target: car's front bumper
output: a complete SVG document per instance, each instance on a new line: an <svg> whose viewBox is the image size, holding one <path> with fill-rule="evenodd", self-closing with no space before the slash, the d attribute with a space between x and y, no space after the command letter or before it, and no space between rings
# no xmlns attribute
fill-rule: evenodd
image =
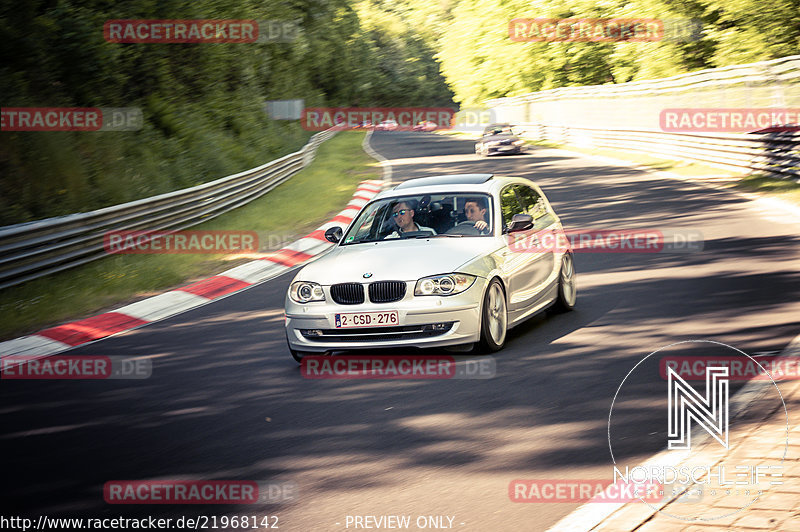
<svg viewBox="0 0 800 532"><path fill-rule="evenodd" d="M330 296L329 287L325 287L326 302L299 304L286 297L286 333L290 347L298 351L321 352L333 350L367 349L397 347L439 347L471 343L479 341L482 298L486 280L478 277L474 284L465 292L452 296L413 296L414 282L407 283L406 296L398 302L377 304L368 302L357 305L342 305L334 303ZM367 312L383 312L397 310L399 320L397 326L339 329L335 325L335 314L340 313Z"/></svg>
<svg viewBox="0 0 800 532"><path fill-rule="evenodd" d="M522 152L522 145L502 145L490 146L488 149L488 155L499 154L504 154L508 153L517 154Z"/></svg>

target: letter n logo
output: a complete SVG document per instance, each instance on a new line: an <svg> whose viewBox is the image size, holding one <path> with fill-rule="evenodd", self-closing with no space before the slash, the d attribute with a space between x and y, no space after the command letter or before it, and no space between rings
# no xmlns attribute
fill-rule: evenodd
<svg viewBox="0 0 800 532"><path fill-rule="evenodd" d="M727 367L706 367L706 388L704 397L687 384L672 368L667 367L669 404L668 405L668 448L672 450L687 450L691 448L691 421L693 420L727 449L729 448L728 435L729 415L729 383Z"/></svg>

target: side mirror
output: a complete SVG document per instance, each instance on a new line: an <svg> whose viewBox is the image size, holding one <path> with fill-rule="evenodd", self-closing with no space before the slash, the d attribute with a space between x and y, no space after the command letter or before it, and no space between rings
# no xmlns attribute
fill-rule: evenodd
<svg viewBox="0 0 800 532"><path fill-rule="evenodd" d="M517 214L513 216L513 217L510 225L507 232L510 233L522 231L525 231L533 227L533 216L526 214Z"/></svg>
<svg viewBox="0 0 800 532"><path fill-rule="evenodd" d="M335 244L340 242L342 238L343 234L341 227L335 226L327 229L324 234L325 238L330 242Z"/></svg>

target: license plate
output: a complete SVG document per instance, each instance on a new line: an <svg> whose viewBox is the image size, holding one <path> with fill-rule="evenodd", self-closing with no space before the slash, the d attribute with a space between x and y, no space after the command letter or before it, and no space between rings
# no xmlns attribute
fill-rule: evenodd
<svg viewBox="0 0 800 532"><path fill-rule="evenodd" d="M366 327L395 326L399 324L399 317L397 311L386 311L382 312L348 313L335 314L335 328L341 328Z"/></svg>
<svg viewBox="0 0 800 532"><path fill-rule="evenodd" d="M500 152L501 151L508 151L513 150L517 147L513 146L503 146L499 147Z"/></svg>

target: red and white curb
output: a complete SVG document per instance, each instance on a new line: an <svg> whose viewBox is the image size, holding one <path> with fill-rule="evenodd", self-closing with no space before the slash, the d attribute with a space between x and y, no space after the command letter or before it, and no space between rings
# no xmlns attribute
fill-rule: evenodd
<svg viewBox="0 0 800 532"><path fill-rule="evenodd" d="M263 258L249 262L208 278L168 292L99 315L49 328L30 335L0 343L0 360L11 356L22 357L26 360L49 356L158 321L198 307L276 277L330 249L333 245L324 238L324 231L333 226L346 228L363 206L383 189L387 180L362 181L347 206L333 218L309 234L287 246ZM2 364L3 368L16 366L20 363ZM364 140L367 147L370 135Z"/></svg>

